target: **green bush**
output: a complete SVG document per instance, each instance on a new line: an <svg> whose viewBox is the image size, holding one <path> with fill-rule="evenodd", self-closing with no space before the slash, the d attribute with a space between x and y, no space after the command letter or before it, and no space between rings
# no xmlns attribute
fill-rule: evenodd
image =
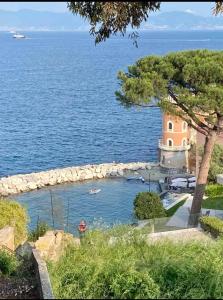
<svg viewBox="0 0 223 300"><path fill-rule="evenodd" d="M10 254L4 250L0 250L0 273L1 273L5 275L10 275L14 273L18 267L19 265L19 263L16 257L12 254Z"/></svg>
<svg viewBox="0 0 223 300"><path fill-rule="evenodd" d="M208 181L211 182L216 183L216 177L217 175L222 173L223 171L223 147L220 145L216 144L214 147L211 160L210 167L208 175Z"/></svg>
<svg viewBox="0 0 223 300"><path fill-rule="evenodd" d="M142 237L140 230L136 230L132 238L125 241L120 237L116 243L107 243L111 237L111 231L101 232L100 231L88 232L83 240L82 246L78 248L69 247L57 263L49 263L48 267L55 297L59 299L137 299L141 298L164 299L221 299L223 294L223 261L222 256L223 240L212 241L208 242L197 241L177 243L165 240L148 244Z"/></svg>
<svg viewBox="0 0 223 300"><path fill-rule="evenodd" d="M27 229L28 217L25 208L15 201L10 200L1 198L0 201L0 229L1 229L6 226L13 226L15 229L15 245L17 246L27 238Z"/></svg>
<svg viewBox="0 0 223 300"><path fill-rule="evenodd" d="M223 236L223 221L220 219L216 217L204 216L200 218L200 223L202 228L206 231L210 232L212 236L216 237L221 236Z"/></svg>
<svg viewBox="0 0 223 300"><path fill-rule="evenodd" d="M37 241L39 237L44 236L45 233L49 230L50 230L50 229L49 225L45 222L38 222L36 229L33 230L29 233L28 240L33 242Z"/></svg>
<svg viewBox="0 0 223 300"><path fill-rule="evenodd" d="M221 195L223 195L223 185L217 184L209 184L208 186L207 184L205 191L205 195L210 196L208 197L213 197Z"/></svg>
<svg viewBox="0 0 223 300"><path fill-rule="evenodd" d="M134 211L137 218L141 220L146 219L158 218L167 216L166 215L165 210L161 202L160 198L158 194L153 192L139 192L134 200Z"/></svg>
<svg viewBox="0 0 223 300"><path fill-rule="evenodd" d="M148 272L144 271L129 270L128 272L122 272L114 274L114 275L111 281L110 288L112 292L113 297L117 299L153 299L158 297L160 292L159 287L149 275Z"/></svg>

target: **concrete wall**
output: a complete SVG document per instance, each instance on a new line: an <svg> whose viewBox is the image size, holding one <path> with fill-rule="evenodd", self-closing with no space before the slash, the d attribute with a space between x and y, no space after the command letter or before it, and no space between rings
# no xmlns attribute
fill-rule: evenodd
<svg viewBox="0 0 223 300"><path fill-rule="evenodd" d="M217 183L223 185L223 174L220 174L216 176L217 178Z"/></svg>
<svg viewBox="0 0 223 300"><path fill-rule="evenodd" d="M34 265L36 276L38 287L39 292L41 300L42 299L54 299L54 297L51 284L50 279L48 272L46 263L41 257L38 250L37 249L33 249L32 252L32 257Z"/></svg>
<svg viewBox="0 0 223 300"><path fill-rule="evenodd" d="M182 169L183 167L187 167L188 164L187 159L187 151L166 151L161 149L160 156L160 163L163 167L172 168L177 168ZM163 161L163 155L165 157L164 164Z"/></svg>
<svg viewBox="0 0 223 300"><path fill-rule="evenodd" d="M123 176L123 172L126 170L133 170L146 169L158 164L147 163L143 162L136 162L134 163L121 163L117 164L115 163L111 163L95 165L87 165L83 166L71 167L61 169L57 169L35 173L14 175L9 177L4 177L0 179L0 196L6 196L29 191L41 188L45 186L51 186L56 185L62 183L66 183L80 181L90 179L99 179L108 177Z"/></svg>

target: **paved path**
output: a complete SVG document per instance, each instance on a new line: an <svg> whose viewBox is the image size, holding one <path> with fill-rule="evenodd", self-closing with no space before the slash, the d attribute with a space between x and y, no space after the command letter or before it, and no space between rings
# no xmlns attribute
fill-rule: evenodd
<svg viewBox="0 0 223 300"><path fill-rule="evenodd" d="M161 240L170 240L176 242L185 242L198 240L207 243L214 242L214 238L213 240L210 235L207 234L202 230L198 228L192 228L188 229L183 229L179 230L171 231L156 233L149 234L147 240L149 243L154 242Z"/></svg>
<svg viewBox="0 0 223 300"><path fill-rule="evenodd" d="M167 223L166 225L169 226L171 226L183 228L187 228L189 213L192 203L193 198L194 197L190 196L183 206L181 206ZM204 214L207 212L205 211L210 211L210 216L215 216L223 219L223 211L221 210L206 209L202 209L202 214Z"/></svg>

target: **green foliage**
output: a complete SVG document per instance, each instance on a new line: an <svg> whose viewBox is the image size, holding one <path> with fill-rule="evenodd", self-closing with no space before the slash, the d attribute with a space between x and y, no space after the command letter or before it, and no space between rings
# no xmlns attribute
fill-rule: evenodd
<svg viewBox="0 0 223 300"><path fill-rule="evenodd" d="M219 134L223 129L223 51L212 51L205 49L201 50L194 50L174 52L163 56L148 56L138 60L134 65L128 67L128 72L119 71L118 76L120 84L120 90L116 92L116 97L119 102L126 107L135 106L141 106L145 107L154 106L154 100L156 105L169 114L178 116L194 129L205 136L205 141L204 152L199 170L199 174L198 178L205 178L205 182L201 182L203 186L207 180L206 174L207 173L206 167L212 154L212 149ZM199 192L196 188L193 200L193 214L200 212L200 207L203 197L203 190ZM213 173L218 172L216 165L213 169Z"/></svg>
<svg viewBox="0 0 223 300"><path fill-rule="evenodd" d="M173 216L180 206L181 207L186 202L186 198L185 201L183 198L183 200L179 202L175 205L170 208L171 209L166 210L167 217L169 217Z"/></svg>
<svg viewBox="0 0 223 300"><path fill-rule="evenodd" d="M206 186L205 193L207 196L212 197L223 195L223 186L219 184L210 184Z"/></svg>
<svg viewBox="0 0 223 300"><path fill-rule="evenodd" d="M214 237L223 236L223 221L220 219L216 217L206 216L204 216L200 218L200 223L202 228L206 231L210 232Z"/></svg>
<svg viewBox="0 0 223 300"><path fill-rule="evenodd" d="M125 272L116 273L112 280L111 287L112 293L116 299L150 299L157 298L159 294L159 288L157 284L155 284L154 280L150 277L148 273L144 271L140 272L135 270L129 270L127 273Z"/></svg>
<svg viewBox="0 0 223 300"><path fill-rule="evenodd" d="M90 34L95 36L95 43L100 43L98 42L104 41L112 35L116 35L118 33L125 34L128 26L131 26L131 28L137 28L140 26L141 22L146 21L149 16L149 12L157 10L160 6L160 2L153 1L153 2L98 2L94 2L91 1L87 2L68 2L68 8L75 14L79 14L83 17L89 21L91 27ZM137 37L137 33L133 32L129 37L135 38Z"/></svg>
<svg viewBox="0 0 223 300"><path fill-rule="evenodd" d="M116 35L119 31L123 36L124 35L128 26L131 26L131 28L139 28L142 22L145 22L148 18L150 12L158 10L161 2L156 1L122 2L111 2L106 3L106 1L102 2L96 1L97 2L83 2L68 2L68 7L71 12L75 14L78 14L89 22L90 26L91 26L90 33L91 34L96 36L95 42L97 43L101 41L104 41L112 35ZM217 0L216 5L213 9L213 13L216 15L223 12L223 7L222 2L218 1Z"/></svg>
<svg viewBox="0 0 223 300"><path fill-rule="evenodd" d="M28 240L33 242L37 241L39 237L44 236L45 233L49 230L50 230L50 226L45 222L38 222L36 229L32 230L29 234Z"/></svg>
<svg viewBox="0 0 223 300"><path fill-rule="evenodd" d="M1 198L0 201L0 229L6 226L13 226L15 229L15 245L17 246L27 238L27 229L28 217L25 208L15 201L10 200Z"/></svg>
<svg viewBox="0 0 223 300"><path fill-rule="evenodd" d="M220 196L211 197L204 200L203 200L202 204L202 208L218 210L223 210L223 194L222 196L218 197Z"/></svg>
<svg viewBox="0 0 223 300"><path fill-rule="evenodd" d="M10 254L6 251L4 250L0 250L0 274L2 273L4 275L10 275L14 273L17 269L19 266L19 262L16 257L12 254Z"/></svg>
<svg viewBox="0 0 223 300"><path fill-rule="evenodd" d="M142 220L143 219L148 219L164 217L166 216L165 209L164 209L159 196L157 193L151 192L139 192L134 200L134 210L136 217Z"/></svg>
<svg viewBox="0 0 223 300"><path fill-rule="evenodd" d="M214 147L212 154L211 162L209 171L208 176L208 181L214 183L216 183L216 176L223 173L223 147L220 145L216 144Z"/></svg>
<svg viewBox="0 0 223 300"><path fill-rule="evenodd" d="M149 104L154 98L158 99L158 104L166 111L185 118L192 127L191 118L201 131L212 129L216 122L217 118L223 115L223 89L222 85L223 71L223 51L194 50L171 53L164 56L149 56L138 60L134 65L129 67L127 73L119 72L118 77L121 84L121 90L116 93L117 99L124 105ZM207 114L206 120L209 125L205 124L196 116L196 112L202 112ZM166 99L169 94L174 95L175 106Z"/></svg>
<svg viewBox="0 0 223 300"><path fill-rule="evenodd" d="M136 231L127 241L119 236L115 243L107 243L111 237L111 232L94 231L86 234L81 247L77 248L69 248L62 258L56 263L49 263L49 270L53 288L56 298L89 299L152 299L214 299L221 298L223 293L223 266L222 253L223 241L219 240L207 243L199 241L193 242L176 243L164 240L159 242L148 244L142 237L140 231Z"/></svg>

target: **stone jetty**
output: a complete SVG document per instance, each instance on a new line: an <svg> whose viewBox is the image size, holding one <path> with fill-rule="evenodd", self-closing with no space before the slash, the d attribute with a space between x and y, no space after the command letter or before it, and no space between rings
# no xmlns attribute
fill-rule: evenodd
<svg viewBox="0 0 223 300"><path fill-rule="evenodd" d="M5 177L0 178L0 196L7 196L20 193L42 188L46 186L53 186L59 184L68 183L92 179L98 179L114 177L122 177L125 171L133 171L150 169L153 166L157 166L157 163L139 162L134 162L130 163L108 163L91 165L77 166L51 170L28 174L21 174Z"/></svg>

